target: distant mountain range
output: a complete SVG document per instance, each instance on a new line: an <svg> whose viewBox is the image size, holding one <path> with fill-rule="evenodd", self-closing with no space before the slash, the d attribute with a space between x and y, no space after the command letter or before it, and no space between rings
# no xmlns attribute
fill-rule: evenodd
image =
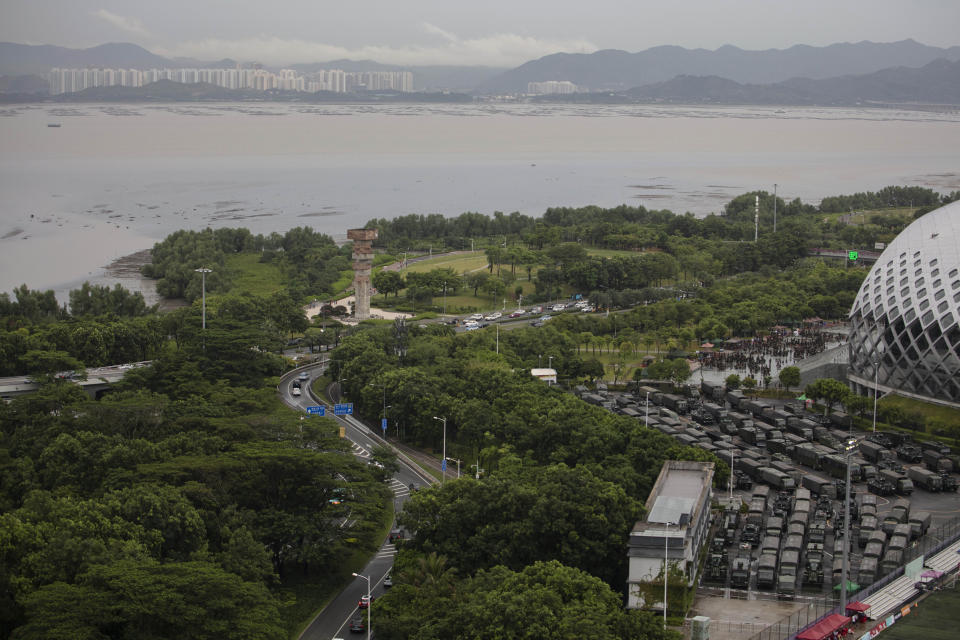
<svg viewBox="0 0 960 640"><path fill-rule="evenodd" d="M716 50L690 49L674 46L661 46L634 53L618 50L604 50L589 54L553 54L531 61L491 79L479 88L483 93L524 92L528 82L561 81L565 80L594 91L625 91L635 87L668 81L679 76L714 76L739 83L756 84L778 83L793 78L820 79L839 76L867 74L893 67L920 67L937 59L960 60L960 47L942 48L926 46L910 39L893 43L877 43L867 42L834 44L823 48L800 45L781 50L748 51L727 45Z"/></svg>
<svg viewBox="0 0 960 640"><path fill-rule="evenodd" d="M193 67L220 68L235 66L235 61L227 59L216 62L203 62L187 58L171 59L156 55L137 45L126 43L109 43L85 49L76 49L47 45L26 45L14 43L0 42L0 75L32 75L45 76L53 67L76 68L91 67L141 69L171 67Z"/></svg>
<svg viewBox="0 0 960 640"><path fill-rule="evenodd" d="M526 92L528 82L565 79L593 92L571 96L544 96L541 100L589 102L668 102L738 104L801 104L846 105L870 102L960 104L960 47L938 48L908 40L892 43L846 43L820 47L800 45L781 50L749 51L728 45L712 51L671 46L656 47L635 53L609 49L589 54L552 54L509 70L486 67L452 66L403 67L366 60L342 60L286 66L301 73L334 68L350 71L373 70L411 70L417 90L489 94ZM210 63L186 58L164 58L133 44L115 43L85 49L0 43L0 93L36 94L45 92L44 76L53 67L161 68L166 67L234 67L237 62L227 59ZM119 99L120 95L105 91L94 99Z"/></svg>
<svg viewBox="0 0 960 640"><path fill-rule="evenodd" d="M912 103L960 105L960 61L953 62L940 58L920 68L897 67L862 75L852 75L821 79L798 78L765 85L743 84L715 76L678 76L668 81L645 85L622 93L639 102L734 104L811 105L839 106L872 103ZM590 101L590 94L586 94L583 101Z"/></svg>

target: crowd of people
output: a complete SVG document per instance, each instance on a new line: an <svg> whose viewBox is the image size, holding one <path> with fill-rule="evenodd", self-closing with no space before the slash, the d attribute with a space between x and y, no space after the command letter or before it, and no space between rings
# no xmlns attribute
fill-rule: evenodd
<svg viewBox="0 0 960 640"><path fill-rule="evenodd" d="M700 352L701 365L722 372L728 371L741 373L760 379L795 363L820 353L826 349L843 341L845 335L824 331L818 326L794 330L777 327L764 336L725 342L724 348Z"/></svg>

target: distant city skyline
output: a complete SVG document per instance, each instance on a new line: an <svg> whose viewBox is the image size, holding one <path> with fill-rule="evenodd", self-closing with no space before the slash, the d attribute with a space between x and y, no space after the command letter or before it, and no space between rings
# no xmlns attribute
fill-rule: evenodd
<svg viewBox="0 0 960 640"><path fill-rule="evenodd" d="M678 2L599 0L586 4L567 0L492 0L474 5L446 0L362 0L350 3L327 3L314 0L275 0L271 4L241 0L4 0L0 8L0 41L84 48L108 42L133 42L161 55L211 61L227 58L276 66L343 59L368 59L392 65L469 65L511 67L555 52L588 53L601 49L620 49L633 52L660 45L713 49L729 44L746 50L783 49L799 44L821 46L841 42L914 40L931 46L948 47L960 44L955 28L960 22L960 2L950 0L808 0L802 3L765 0L683 0Z"/></svg>

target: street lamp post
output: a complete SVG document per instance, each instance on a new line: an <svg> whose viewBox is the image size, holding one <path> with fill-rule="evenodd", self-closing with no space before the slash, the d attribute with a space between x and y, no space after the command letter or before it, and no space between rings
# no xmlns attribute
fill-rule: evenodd
<svg viewBox="0 0 960 640"><path fill-rule="evenodd" d="M445 482L446 465L446 432L447 418L434 416L433 419L443 422L443 439L442 460L443 460L441 472L442 471L441 485Z"/></svg>
<svg viewBox="0 0 960 640"><path fill-rule="evenodd" d="M841 594L841 611L846 612L847 596L849 537L850 503L850 459L856 449L856 441L852 439L847 441L845 449L846 466L845 483L844 518L842 557Z"/></svg>
<svg viewBox="0 0 960 640"><path fill-rule="evenodd" d="M207 273L211 273L213 269L205 268L199 268L194 271L201 273L202 279L202 329L206 330L205 329L205 277Z"/></svg>
<svg viewBox="0 0 960 640"><path fill-rule="evenodd" d="M370 577L356 573L351 573L355 577L359 577L364 578L367 582L367 640L370 640L371 636L371 623L370 625L371 616L372 602L370 596L371 596Z"/></svg>
<svg viewBox="0 0 960 640"><path fill-rule="evenodd" d="M731 449L730 452L730 467L729 490L729 500L732 505L732 498L733 480L734 470L735 450Z"/></svg>
<svg viewBox="0 0 960 640"><path fill-rule="evenodd" d="M459 479L461 476L460 469L461 461L460 459L446 458L444 459L452 462L456 462L457 464L457 478Z"/></svg>
<svg viewBox="0 0 960 640"><path fill-rule="evenodd" d="M879 359L873 362L875 371L874 388L873 418L873 425L872 429L875 434L876 430L877 408L878 386L878 370L880 362Z"/></svg>
<svg viewBox="0 0 960 640"><path fill-rule="evenodd" d="M645 427L649 427L649 420L648 422L649 414L649 391L646 392L645 409Z"/></svg>

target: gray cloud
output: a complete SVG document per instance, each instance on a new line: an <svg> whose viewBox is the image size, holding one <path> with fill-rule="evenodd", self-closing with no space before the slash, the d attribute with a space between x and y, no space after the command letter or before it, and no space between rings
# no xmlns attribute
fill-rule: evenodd
<svg viewBox="0 0 960 640"><path fill-rule="evenodd" d="M92 13L94 15L121 30L127 33L143 37L150 37L150 33L145 29L141 21L137 18L122 16L102 8Z"/></svg>
<svg viewBox="0 0 960 640"><path fill-rule="evenodd" d="M430 23L424 23L424 30L440 37L441 42L427 44L342 46L318 41L263 35L248 38L232 39L209 38L178 43L170 47L158 47L153 50L161 55L190 57L209 60L227 57L243 61L254 60L272 65L280 65L301 62L318 62L343 58L368 59L399 65L467 65L512 66L559 51L589 53L599 48L594 44L582 39L548 39L509 33L499 33L465 39Z"/></svg>

